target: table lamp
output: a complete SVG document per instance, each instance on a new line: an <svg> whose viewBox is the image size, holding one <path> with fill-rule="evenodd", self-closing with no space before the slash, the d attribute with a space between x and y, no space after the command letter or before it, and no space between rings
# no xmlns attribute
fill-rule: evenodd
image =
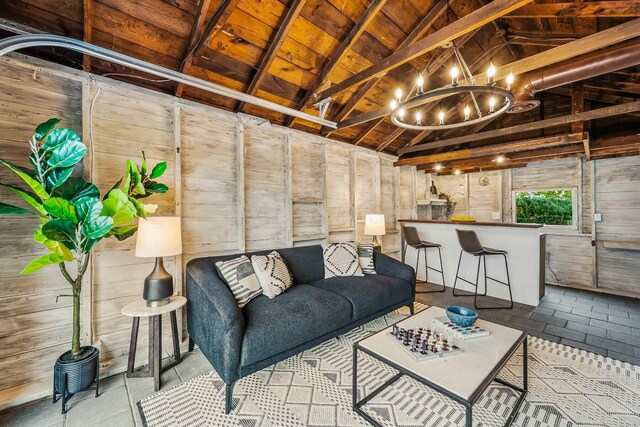
<svg viewBox="0 0 640 427"><path fill-rule="evenodd" d="M182 252L181 229L181 217L151 217L139 220L135 256L140 257L156 257L155 267L151 274L145 278L143 295L148 307L159 307L167 304L173 294L173 278L165 269L163 263L163 257L177 255Z"/></svg>
<svg viewBox="0 0 640 427"><path fill-rule="evenodd" d="M367 214L365 218L365 223L364 234L373 236L373 240L374 250L379 250L377 251L382 252L382 245L378 238L378 236L386 235L385 224L385 219L383 214Z"/></svg>

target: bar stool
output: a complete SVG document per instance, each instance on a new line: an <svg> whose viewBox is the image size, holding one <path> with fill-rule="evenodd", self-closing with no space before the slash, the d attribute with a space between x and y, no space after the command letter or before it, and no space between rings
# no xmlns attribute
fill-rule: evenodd
<svg viewBox="0 0 640 427"><path fill-rule="evenodd" d="M446 287L444 278L441 251L441 244L421 240L417 230L415 227L402 226L402 232L404 237L405 243L403 258L406 256L407 247L411 246L417 250L416 266L415 269L417 275L419 264L420 250L424 250L425 272L425 283L428 283L428 273L429 269L441 273L442 279L442 289L423 291L416 291L416 293L422 293L445 292ZM438 249L440 264L440 270L429 266L427 262L427 248L436 248Z"/></svg>
<svg viewBox="0 0 640 427"><path fill-rule="evenodd" d="M474 298L474 307L477 309L509 309L513 308L513 301L508 268L507 256L508 252L504 250L495 249L482 246L475 231L469 230L460 230L456 229L457 236L462 249L460 255L453 288L453 296L463 296L465 295L455 293L457 281L459 279L475 287ZM477 296L487 296L487 279L489 279L507 286L509 290L510 300L510 306L478 307L477 302ZM504 257L507 282L506 282L487 276L486 265L486 256L491 256L498 255ZM459 276L459 273L463 251L478 258L478 263L476 279L475 283L469 281ZM481 259L483 261L484 269L484 294L478 294L480 266Z"/></svg>

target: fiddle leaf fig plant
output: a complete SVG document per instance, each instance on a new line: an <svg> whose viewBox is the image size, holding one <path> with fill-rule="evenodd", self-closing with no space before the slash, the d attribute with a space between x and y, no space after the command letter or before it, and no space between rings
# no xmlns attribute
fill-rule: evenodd
<svg viewBox="0 0 640 427"><path fill-rule="evenodd" d="M96 243L105 238L114 237L119 240L124 240L134 235L137 229L137 217L146 218L147 214L155 212L156 205L144 203L140 200L154 194L167 192L169 187L154 180L163 175L167 167L166 161L153 166L151 173L147 175L147 162L143 151L140 166L127 159L124 174L101 199L99 189L93 184L78 176L72 176L75 167L80 163L87 151L87 147L73 130L65 128L56 128L61 119L53 118L38 126L29 144L31 153L28 160L33 170L23 169L1 158L0 163L12 171L22 180L26 187L22 188L5 183L0 184L25 202L25 207L14 206L0 201L0 215L35 215L40 221L33 238L50 252L32 261L24 267L22 274L33 273L48 265L58 265L62 274L72 287L73 315L72 358L81 356L80 339L80 322L79 315L82 280L88 266L90 251ZM66 264L76 262L77 270L70 271Z"/></svg>

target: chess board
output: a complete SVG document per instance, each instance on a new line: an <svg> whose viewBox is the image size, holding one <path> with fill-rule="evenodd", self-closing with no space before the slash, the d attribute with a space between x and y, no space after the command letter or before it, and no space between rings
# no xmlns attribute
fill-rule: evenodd
<svg viewBox="0 0 640 427"><path fill-rule="evenodd" d="M417 361L423 361L437 359L461 354L463 350L452 343L447 335L437 333L434 329L424 328L412 328L408 329L402 328L397 325L393 325L392 330L388 333L393 339L396 344L402 348Z"/></svg>

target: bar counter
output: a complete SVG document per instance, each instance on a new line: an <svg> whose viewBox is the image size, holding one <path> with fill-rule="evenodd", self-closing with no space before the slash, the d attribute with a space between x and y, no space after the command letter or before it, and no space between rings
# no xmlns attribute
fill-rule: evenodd
<svg viewBox="0 0 640 427"><path fill-rule="evenodd" d="M541 233L542 225L536 224L518 224L487 222L402 219L397 222L403 225L416 227L422 240L441 244L443 266L447 287L453 287L461 249L455 229L474 230L483 246L508 251L509 272L514 302L537 306L544 291L544 234ZM475 283L479 258L463 252L459 276ZM506 279L503 257L486 256L487 275L502 280ZM488 280L488 295L509 301L508 287ZM410 247L403 254L403 261L415 268L417 250ZM439 268L438 253L436 249L427 249L428 265ZM440 273L429 270L429 282L441 284ZM459 279L455 288L473 292L473 287ZM473 308L473 297L459 297L460 304ZM421 255L417 278L424 281L424 259ZM480 271L479 284L481 294L484 288L484 276ZM403 235L401 248L405 246Z"/></svg>

